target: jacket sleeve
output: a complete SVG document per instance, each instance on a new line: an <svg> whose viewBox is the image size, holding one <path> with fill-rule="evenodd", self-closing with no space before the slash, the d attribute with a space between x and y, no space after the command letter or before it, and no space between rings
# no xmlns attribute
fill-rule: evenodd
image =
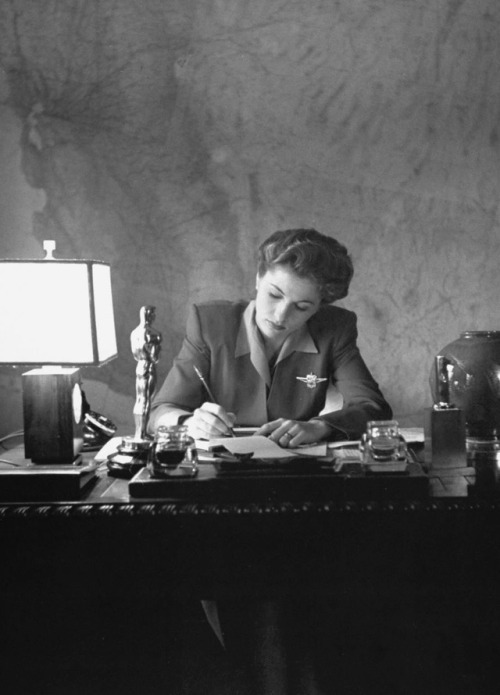
<svg viewBox="0 0 500 695"><path fill-rule="evenodd" d="M180 420L202 404L207 399L203 387L194 370L194 365L198 366L202 373L206 373L210 351L203 338L198 310L195 304L190 309L186 325L186 332L180 351L174 360L172 367L159 390L153 397L148 428L150 432L154 432L159 425L176 425Z"/></svg>
<svg viewBox="0 0 500 695"><path fill-rule="evenodd" d="M357 319L354 313L349 312L349 318L344 325L344 329L331 347L332 382L342 396L343 402L341 409L321 414L318 418L322 419L329 423L333 430L332 437L337 438L344 436L348 439L359 439L366 429L367 422L371 420L383 420L392 418L392 409L385 399L364 361L357 345Z"/></svg>

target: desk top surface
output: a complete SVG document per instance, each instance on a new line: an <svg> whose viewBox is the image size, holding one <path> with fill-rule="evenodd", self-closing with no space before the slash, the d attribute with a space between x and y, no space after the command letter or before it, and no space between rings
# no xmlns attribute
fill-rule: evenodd
<svg viewBox="0 0 500 695"><path fill-rule="evenodd" d="M131 496L129 490L129 481L109 476L105 464L101 464L96 469L92 479L75 498L22 500L15 498L8 501L0 496L0 518L13 515L54 514L102 516L123 515L133 516L138 514L172 516L224 514L231 515L272 515L377 512L416 512L500 509L500 496L491 494L479 496L470 492L474 481L474 470L469 468L433 473L428 476L428 494L415 496L411 494L364 496L360 498L353 497L306 494L291 499L278 497L253 500L209 499L191 498L185 496L181 499L165 496L139 499ZM84 453L83 464L93 463L95 453ZM9 459L17 452L11 448L8 452Z"/></svg>

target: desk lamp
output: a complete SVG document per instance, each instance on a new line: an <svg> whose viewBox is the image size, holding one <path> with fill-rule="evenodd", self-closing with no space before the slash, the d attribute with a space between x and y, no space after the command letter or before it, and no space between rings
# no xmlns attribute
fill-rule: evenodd
<svg viewBox="0 0 500 695"><path fill-rule="evenodd" d="M34 463L47 465L75 463L83 443L83 418L79 366L101 366L117 356L117 351L109 264L93 260L62 260L54 258L55 242L44 241L45 258L36 260L0 260L0 364L37 366L22 375L24 438L25 457Z"/></svg>

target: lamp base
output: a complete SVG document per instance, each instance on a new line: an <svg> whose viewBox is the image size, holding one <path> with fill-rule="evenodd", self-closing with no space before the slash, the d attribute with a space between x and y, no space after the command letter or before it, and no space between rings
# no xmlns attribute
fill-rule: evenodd
<svg viewBox="0 0 500 695"><path fill-rule="evenodd" d="M34 463L44 465L74 463L83 444L82 394L80 384L80 374L79 369L55 367L46 367L28 371L22 375L24 432L25 457Z"/></svg>

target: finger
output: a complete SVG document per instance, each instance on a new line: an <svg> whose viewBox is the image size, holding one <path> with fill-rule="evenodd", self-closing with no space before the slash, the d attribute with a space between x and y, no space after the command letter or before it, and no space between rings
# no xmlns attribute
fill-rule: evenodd
<svg viewBox="0 0 500 695"><path fill-rule="evenodd" d="M269 439L277 443L281 446L288 446L292 438L292 435L286 431L279 433L276 431L269 435Z"/></svg>
<svg viewBox="0 0 500 695"><path fill-rule="evenodd" d="M198 426L201 431L203 431L204 435L208 435L210 438L217 437L227 436L229 432L228 425L217 415L203 407L196 409L194 415Z"/></svg>
<svg viewBox="0 0 500 695"><path fill-rule="evenodd" d="M204 402L201 407L201 410L210 412L221 421L225 426L227 430L233 427L235 417L233 413L228 413L223 407L217 404L210 402Z"/></svg>
<svg viewBox="0 0 500 695"><path fill-rule="evenodd" d="M210 424L205 421L198 411L194 411L192 417L186 420L186 424L188 428L188 433L196 439L210 439L211 428Z"/></svg>
<svg viewBox="0 0 500 695"><path fill-rule="evenodd" d="M205 429L198 424L194 417L187 421L186 422L188 430L188 434L195 439L210 439L210 434Z"/></svg>
<svg viewBox="0 0 500 695"><path fill-rule="evenodd" d="M289 420L285 420L280 427L276 429L274 433L269 436L279 443L280 446L287 447L294 447L300 444L303 438L303 433L300 424L295 421Z"/></svg>
<svg viewBox="0 0 500 695"><path fill-rule="evenodd" d="M303 442L304 444L305 435L303 431L301 430L295 431L297 432L290 431L291 436L289 439L288 443L288 447L295 447L300 446Z"/></svg>
<svg viewBox="0 0 500 695"><path fill-rule="evenodd" d="M198 430L202 433L204 437L208 438L221 437L227 435L228 431L223 422L214 416L204 417L206 416L201 415L197 422Z"/></svg>
<svg viewBox="0 0 500 695"><path fill-rule="evenodd" d="M288 432L285 432L278 440L278 442L281 447L288 448L292 439L292 435Z"/></svg>
<svg viewBox="0 0 500 695"><path fill-rule="evenodd" d="M261 426L255 433L257 435L267 436L269 435L282 425L284 421L282 417L280 419L268 422Z"/></svg>
<svg viewBox="0 0 500 695"><path fill-rule="evenodd" d="M268 435L270 439L281 444L281 440L285 434L289 432L294 423L290 420L281 419L273 422L277 425L269 435Z"/></svg>

